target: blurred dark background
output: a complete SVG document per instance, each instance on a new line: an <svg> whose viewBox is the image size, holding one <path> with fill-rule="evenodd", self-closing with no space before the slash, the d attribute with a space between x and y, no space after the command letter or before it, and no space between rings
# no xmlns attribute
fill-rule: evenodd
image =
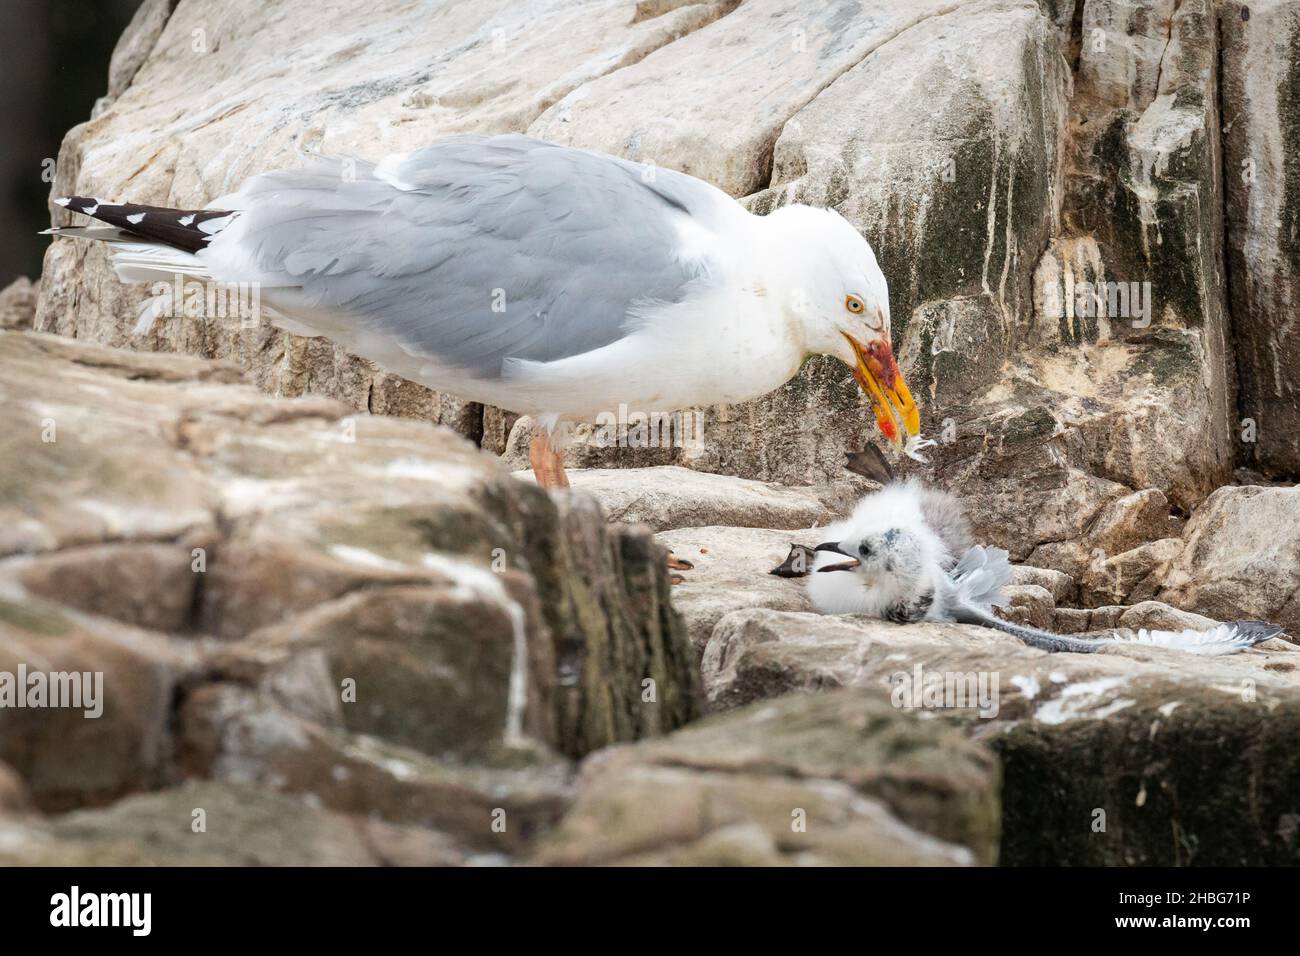
<svg viewBox="0 0 1300 956"><path fill-rule="evenodd" d="M47 205L51 184L42 177L46 159L56 159L63 135L70 127L89 118L94 101L106 92L109 60L115 43L142 0L0 0L0 224L0 289L22 274L37 279L48 238L35 234L49 225Z"/></svg>

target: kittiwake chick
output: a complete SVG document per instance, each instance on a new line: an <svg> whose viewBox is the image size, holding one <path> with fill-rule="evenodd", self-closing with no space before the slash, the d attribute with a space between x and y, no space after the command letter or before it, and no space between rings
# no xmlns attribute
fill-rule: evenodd
<svg viewBox="0 0 1300 956"><path fill-rule="evenodd" d="M1134 638L1115 634L1099 639L1081 639L1017 625L999 618L992 609L1009 603L1002 590L1012 576L1007 551L974 545L965 548L955 562L953 542L970 533L958 501L915 480L885 485L884 489L863 499L847 521L829 528L831 540L817 546L807 589L814 608L823 614L862 614L902 623L926 620L968 623L1002 630L1032 646L1049 651L1092 653L1109 643L1133 643L1168 647L1200 655L1232 654L1279 635L1281 627L1257 621L1235 621L1204 632L1139 631Z"/></svg>

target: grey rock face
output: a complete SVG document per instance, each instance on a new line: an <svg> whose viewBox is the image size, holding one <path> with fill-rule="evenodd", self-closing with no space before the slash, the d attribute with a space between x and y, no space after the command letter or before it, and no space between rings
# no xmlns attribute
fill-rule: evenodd
<svg viewBox="0 0 1300 956"><path fill-rule="evenodd" d="M916 720L892 708L881 697L854 690L818 696L794 696L705 720L649 746L623 747L588 761L572 812L539 846L538 862L567 865L964 865L993 863L998 842L998 770L988 751L940 723Z"/></svg>
<svg viewBox="0 0 1300 956"><path fill-rule="evenodd" d="M0 291L0 329L36 328L87 342L0 331L0 385L10 417L0 435L0 673L34 661L105 675L105 714L93 721L67 710L0 710L0 859L7 863L234 863L1075 864L1296 863L1298 669L1285 639L1232 658L1199 659L1133 646L1086 656L1045 655L991 631L954 625L904 626L811 614L801 582L767 574L868 488L842 467L876 430L847 368L817 357L774 394L742 405L697 409L702 443L645 448L571 447L574 493L545 495L520 474L532 422L405 381L325 341L191 315L132 334L144 289L119 285L100 246L52 243L40 282ZM460 132L522 132L708 178L761 215L793 201L836 208L872 242L890 284L894 347L937 444L931 465L897 463L959 495L981 541L1006 547L1018 562L1007 617L1062 631L1199 627L1240 616L1271 619L1300 634L1300 503L1287 483L1300 475L1296 246L1300 0L835 0L811 6L776 0L490 0L433 6L337 2L324 19L310 0L147 0L117 46L105 96L63 142L52 192L197 207L312 150L377 158ZM927 672L997 679L996 713L896 705L900 676ZM226 819L222 837L195 849L188 830L194 806ZM661 562L666 547L696 565L671 591ZM1096 808L1107 810L1109 837L1090 828Z"/></svg>
<svg viewBox="0 0 1300 956"><path fill-rule="evenodd" d="M1219 5L1222 54L1223 157L1229 291L1240 393L1242 458L1268 476L1296 478L1300 473L1300 391L1294 371L1300 361L1300 341L1294 318L1300 299L1300 249L1297 245L1297 209L1300 144L1300 88L1297 38L1300 34L1300 5L1284 0L1245 3L1240 0L1224 0Z"/></svg>
<svg viewBox="0 0 1300 956"><path fill-rule="evenodd" d="M644 530L608 524L596 503L579 492L554 500L448 430L383 416L353 416L346 405L322 398L276 401L240 384L233 366L181 356L137 354L40 334L4 332L0 334L0 391L14 397L0 461L0 670L101 674L101 716L70 707L0 708L0 756L44 811L96 806L194 774L316 799L334 810L436 829L477 852L516 853L563 808L567 784L564 757L670 730L698 714L698 676L683 621L670 606L663 551ZM492 838L490 814L498 806L518 817L509 844Z"/></svg>

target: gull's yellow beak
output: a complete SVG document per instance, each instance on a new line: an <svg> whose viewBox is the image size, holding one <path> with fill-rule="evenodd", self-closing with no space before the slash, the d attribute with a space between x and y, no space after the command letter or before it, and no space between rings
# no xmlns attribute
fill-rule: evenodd
<svg viewBox="0 0 1300 956"><path fill-rule="evenodd" d="M871 399L878 426L883 435L901 445L905 440L899 424L909 437L918 435L920 428L919 411L901 375L888 342L877 341L865 346L848 333L842 333L851 345L857 359L853 374L861 388Z"/></svg>

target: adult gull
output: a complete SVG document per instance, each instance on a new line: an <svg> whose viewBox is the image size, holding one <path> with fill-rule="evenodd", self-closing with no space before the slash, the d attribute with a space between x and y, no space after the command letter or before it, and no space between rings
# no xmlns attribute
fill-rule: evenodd
<svg viewBox="0 0 1300 956"><path fill-rule="evenodd" d="M298 335L322 335L406 379L537 418L541 426L529 452L535 474L543 486L567 486L560 453L550 437L561 421L590 421L621 406L650 413L754 399L786 383L812 353L835 356L853 369L884 435L898 442L919 432L919 414L891 351L888 288L869 243L835 211L791 204L756 217L720 189L686 174L514 134L458 136L374 163L314 157L305 168L256 175L205 210L184 210L69 196L55 202L108 225L52 228L52 234L110 241L118 278L131 282L171 282L176 274L224 283L258 283L261 305L274 324ZM138 331L146 331L157 310L145 310Z"/></svg>

